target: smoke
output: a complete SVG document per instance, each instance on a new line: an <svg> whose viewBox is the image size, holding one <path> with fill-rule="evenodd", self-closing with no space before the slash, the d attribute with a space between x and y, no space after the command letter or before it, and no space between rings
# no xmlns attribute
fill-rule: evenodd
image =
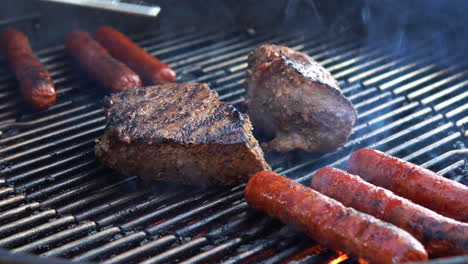
<svg viewBox="0 0 468 264"><path fill-rule="evenodd" d="M444 1L432 0L414 0L400 1L384 0L378 1L370 0L366 0L361 11L361 16L364 29L367 35L367 40L372 43L379 41L383 41L387 43L392 47L392 51L397 55L417 46L428 47L435 52L443 56L447 56L454 52L464 51L464 47L467 42L468 33L465 29L468 19L466 15L466 11L468 7L468 2L463 0Z"/></svg>

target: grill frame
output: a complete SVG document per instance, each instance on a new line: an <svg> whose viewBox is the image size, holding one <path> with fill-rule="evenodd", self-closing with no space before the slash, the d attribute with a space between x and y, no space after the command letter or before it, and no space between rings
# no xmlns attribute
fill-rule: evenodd
<svg viewBox="0 0 468 264"><path fill-rule="evenodd" d="M111 257L109 263L121 263L137 256L143 256L152 250L169 247L172 242L178 245L151 257L149 262L164 261L186 251L212 243L215 247L186 259L188 264L225 254L242 245L242 251L222 260L226 263L234 263L261 256L273 247L279 254L266 255L265 262L271 263L307 249L312 243L301 234L263 215L260 224L250 225L260 214L255 212L241 199L243 185L230 188L199 190L187 188L177 191L170 190L162 195L139 201L135 211L121 207L127 204L132 205L132 199L157 193L163 188L175 188L164 184L144 190L148 193L135 192L147 183L135 177L123 177L99 166L92 154L95 137L99 136L104 126L104 120L98 104L90 103L93 97L102 97L104 92L72 65L65 67L71 60L64 55L61 45L37 51L38 55L53 74L58 87L59 102L44 113L31 113L17 107L20 100L12 77L0 77L0 109L12 109L12 115L0 114L0 128L9 130L0 138L0 145L8 147L0 149L2 163L15 162L0 170L8 173L4 184L0 182L1 199L0 230L9 231L14 237L0 238L0 244L16 248L12 251L39 250L41 246L28 244L29 248L17 246L18 240L35 236L42 240L47 230L69 224L76 225L61 232L71 231L62 235L64 239L71 235L78 236L95 229L86 240L73 240L61 246L58 239L47 243L59 243L60 246L42 252L49 256L73 254L73 250L112 237L112 243L73 256L76 260L87 261L97 254L119 249L129 243L134 245L149 238L154 240ZM383 82L375 79L383 69L372 75L372 83L364 73L375 69L372 65L384 62L390 66L415 64L405 56L398 57L388 56L388 50L368 46L350 41L360 39L354 33L335 39L320 32L305 35L302 31L284 34L240 30L235 32L197 31L194 27L186 32L149 38L151 33L134 37L141 45L176 69L180 76L179 81L209 81L211 87L219 92L220 98L240 106L243 91L241 79L245 68L245 55L260 43L267 41L304 49L335 73L359 74L352 83L340 80L344 92L362 112L355 127L356 133L341 151L322 156L300 153L267 156L274 169L303 183L308 182L316 169L326 165L343 166L350 153L365 142L374 142L374 146L415 162L422 160L425 167L438 168L440 163L451 163L441 171L451 173L450 167L467 166L466 135L462 130L467 122L463 119L453 119L468 111L462 106L452 108L440 100L451 94L421 102L419 92L426 82L417 85L421 75L441 81L454 77L447 74L445 66L437 65L437 56L424 56L431 64L420 62L400 72L395 72L399 77ZM458 141L465 151L448 151L433 159L427 159L428 150L406 154L402 146L420 145L419 139L436 149ZM174 214L174 209L184 212L150 228L138 228L167 214ZM111 223L116 223L138 210L146 213L116 229ZM21 216L37 209L44 210L34 221L22 218L10 221L16 214ZM336 253L326 250L316 256L318 262L336 258ZM242 237L225 237L221 230L229 230L233 233L243 227ZM454 88L453 79L447 83L441 82L439 87L451 88L454 93L466 86ZM421 136L399 145L393 142L412 134ZM66 203L77 195L92 190L96 191L73 203ZM193 238L206 225L214 227L204 236ZM427 68L413 78L405 79L408 74L421 71L420 64ZM438 135L443 135L454 132L438 141L428 143ZM391 115L374 116L378 108ZM93 205L91 210L82 211L86 201ZM123 209L112 214L102 215L112 208ZM176 202L171 202L186 191L191 192ZM406 85L396 93L395 88L401 81ZM117 191L133 192L120 198ZM380 139L381 135L393 130L398 131ZM431 48L426 48L415 53L430 53ZM433 128L421 134L412 133L427 128ZM18 232L13 231L22 225L28 227ZM67 145L68 140L77 139L76 144ZM31 159L26 155L44 153ZM73 215L67 218L51 219L63 215ZM397 129L407 123L412 125L401 130ZM12 120L22 113L20 122ZM178 227L172 234L164 231ZM45 113L54 116L45 120ZM48 120L59 120L49 125ZM56 181L60 185L47 185ZM30 230L32 221L35 232ZM23 140L15 140L19 134ZM151 211L154 205L159 211ZM104 175L94 180L95 175ZM122 233L121 239L114 236ZM51 137L55 142L47 142Z"/></svg>

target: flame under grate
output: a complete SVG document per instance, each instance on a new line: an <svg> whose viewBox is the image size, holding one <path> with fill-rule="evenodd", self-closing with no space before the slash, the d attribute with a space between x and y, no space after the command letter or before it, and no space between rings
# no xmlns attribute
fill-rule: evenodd
<svg viewBox="0 0 468 264"><path fill-rule="evenodd" d="M38 51L39 57L53 75L58 94L58 103L46 111L33 113L21 109L22 101L14 80L7 70L4 61L0 62L0 222L0 246L12 251L70 259L74 261L101 261L105 263L202 263L211 262L234 263L274 263L292 261L312 263L326 263L341 258L338 262L358 263L333 251L322 248L299 232L249 208L243 198L243 186L202 190L166 184L150 186L136 177L125 177L101 166L92 153L95 141L103 132L105 121L101 107L102 89L70 64L62 45ZM382 44L365 45L352 33L332 38L322 33L296 34L254 33L240 30L232 32L188 30L171 36L146 34L135 37L137 42L176 70L181 82L206 82L219 93L220 99L240 106L244 93L243 83L247 53L263 42L286 45L307 53L324 65L339 81L344 93L357 107L359 115L350 141L337 152L321 156L302 153L266 156L274 170L304 183L308 182L315 171L324 166L344 167L350 153L358 148L373 147L421 165L468 185L466 141L468 137L468 65L441 63L452 58L440 58L427 46L396 57Z"/></svg>

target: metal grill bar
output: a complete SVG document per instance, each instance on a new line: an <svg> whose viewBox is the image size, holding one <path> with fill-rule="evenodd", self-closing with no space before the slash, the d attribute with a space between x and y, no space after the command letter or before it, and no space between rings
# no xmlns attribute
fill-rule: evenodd
<svg viewBox="0 0 468 264"><path fill-rule="evenodd" d="M41 254L41 255L46 256L66 256L73 253L82 251L85 246L89 246L91 244L95 244L99 242L107 239L114 236L120 232L120 229L116 227L113 227L86 237L80 240L68 243L64 245L54 249L48 251Z"/></svg>
<svg viewBox="0 0 468 264"><path fill-rule="evenodd" d="M37 253L44 252L48 247L60 245L61 243L86 232L90 232L95 229L96 225L92 222L86 222L84 223L58 233L54 234L33 242L20 247L14 248L11 252L30 252Z"/></svg>
<svg viewBox="0 0 468 264"><path fill-rule="evenodd" d="M172 261L180 255L184 254L188 254L192 253L195 249L207 244L208 242L207 238L202 237L201 238L197 238L192 240L191 241L177 247L173 248L151 258L141 262L141 264L150 264L163 263L167 263L167 261Z"/></svg>
<svg viewBox="0 0 468 264"><path fill-rule="evenodd" d="M59 95L59 103L46 111L31 114L17 107L21 100L12 77L4 71L0 78L0 129L3 133L0 137L0 235L0 244L17 252L29 252L46 256L58 256L76 261L102 261L106 263L157 263L168 262L201 263L209 261L236 263L247 261L274 263L302 254L301 260L321 262L335 258L337 254L326 250L309 250L316 245L294 230L288 230L287 238L280 223L251 210L242 197L243 185L228 189L194 190L190 188L169 186L169 190L154 190L135 177L123 177L99 166L93 155L94 142L104 129L104 118L100 103L95 101L95 85L69 65L62 45L37 52L41 60L53 73ZM306 34L290 34L200 31L193 30L173 35L148 34L133 37L137 42L177 70L181 81L207 82L228 102L241 103L245 92L243 85L247 54L261 43L275 43L287 45L306 52L318 60L339 79L343 92L355 105L360 113L351 140L339 151L321 156L303 153L297 157L268 155L267 158L277 171L306 184L317 169L329 165L343 167L352 151L361 147L374 147L422 165L461 182L467 182L466 163L468 153L454 150L454 146L465 148L467 134L461 131L468 121L465 86L467 75L462 64L448 68L441 63L457 57L440 59L430 54L431 47L427 45L408 56L400 54L396 57L386 50L385 45L363 46L356 36L344 34L337 38L318 33Z"/></svg>
<svg viewBox="0 0 468 264"><path fill-rule="evenodd" d="M72 259L74 261L84 261L95 260L101 256L105 256L117 250L121 250L127 248L132 245L136 243L141 241L146 238L146 234L143 232L138 232L119 239L112 242L103 246L83 253L77 256ZM121 256L114 258L114 263L117 263L119 259L124 262L125 257ZM151 246L155 246L155 244L148 243L144 245L148 248ZM161 242L159 241L156 247L159 247ZM131 255L128 251L127 256ZM130 258L132 257L127 257Z"/></svg>
<svg viewBox="0 0 468 264"><path fill-rule="evenodd" d="M44 223L46 221L57 214L55 210L46 210L48 211L41 212L33 215L27 218L22 219L6 224L0 226L0 233L2 238L6 237L14 233L24 230L25 228Z"/></svg>
<svg viewBox="0 0 468 264"><path fill-rule="evenodd" d="M109 264L126 263L131 260L141 256L147 254L147 251L155 252L155 250L160 251L167 247L176 242L176 237L172 235L168 235L151 242L147 243L144 245L128 251L122 254L116 256L104 262L104 263Z"/></svg>
<svg viewBox="0 0 468 264"><path fill-rule="evenodd" d="M52 230L60 230L64 226L69 225L75 222L75 218L72 216L66 216L68 217L63 217L54 221L43 224L35 227L28 230L23 231L2 239L0 241L0 247L9 248L20 245L26 241L30 240Z"/></svg>
<svg viewBox="0 0 468 264"><path fill-rule="evenodd" d="M72 238L87 232L90 232L96 228L95 223L91 222L86 222L76 226L35 241L19 247L12 249L12 252L28 252L37 253L44 252L45 249L51 246L56 246Z"/></svg>

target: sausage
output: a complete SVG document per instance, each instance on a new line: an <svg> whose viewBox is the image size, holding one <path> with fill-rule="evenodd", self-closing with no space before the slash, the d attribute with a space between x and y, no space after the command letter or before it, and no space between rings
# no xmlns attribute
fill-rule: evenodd
<svg viewBox="0 0 468 264"><path fill-rule="evenodd" d="M392 191L398 195L406 198L414 202L437 212L445 216L464 222L468 222L468 187L455 181L450 180L431 171L406 161L391 156L379 151L371 149L362 149L353 153L349 161L349 166L348 171L353 174L359 175L363 179L376 185Z"/></svg>
<svg viewBox="0 0 468 264"><path fill-rule="evenodd" d="M30 46L27 36L21 32L11 29L3 33L2 42L5 52L5 57L18 82L23 97L30 106L38 110L45 110L56 102L56 93L54 84L51 75L33 52Z"/></svg>
<svg viewBox="0 0 468 264"><path fill-rule="evenodd" d="M430 255L437 257L468 254L468 224L451 219L438 214L428 209L399 196L388 190L378 187L367 182L357 176L335 168L325 167L316 172L311 182L311 187L325 195L359 211L369 214L382 220L393 224L407 231L411 234L423 244Z"/></svg>
<svg viewBox="0 0 468 264"><path fill-rule="evenodd" d="M127 64L132 69L141 76L141 78L149 84L159 84L173 82L176 80L176 74L170 67L163 63L143 49L123 34L108 26L103 26L96 31L94 35L97 41L109 51L111 55Z"/></svg>
<svg viewBox="0 0 468 264"><path fill-rule="evenodd" d="M141 81L140 77L124 64L111 56L107 51L86 32L82 30L75 30L67 35L65 42L66 48L68 51L90 75L98 81L110 92L119 92L128 89L139 87L141 86Z"/></svg>
<svg viewBox="0 0 468 264"><path fill-rule="evenodd" d="M296 225L313 239L330 248L344 252L352 256L363 258L373 263L396 263L410 261L427 260L427 254L424 248L418 241L405 231L368 215L347 207L337 201L325 196L314 190L273 172L264 171L254 174L249 180L245 189L246 201L252 206L286 223Z"/></svg>

